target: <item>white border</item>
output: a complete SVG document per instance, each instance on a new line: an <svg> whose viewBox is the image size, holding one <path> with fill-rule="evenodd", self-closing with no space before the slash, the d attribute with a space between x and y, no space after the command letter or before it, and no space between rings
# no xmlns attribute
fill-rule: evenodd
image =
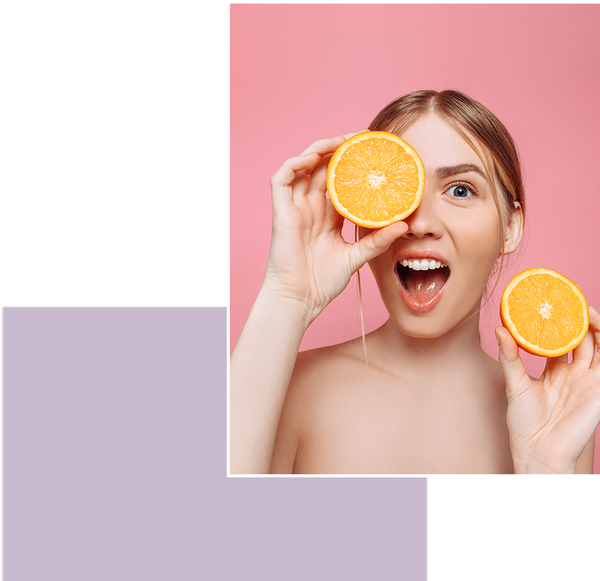
<svg viewBox="0 0 600 581"><path fill-rule="evenodd" d="M227 351L226 355L227 369L227 451L227 476L230 476L229 461L229 378L230 371L229 366L229 362L231 350L231 342L230 331L231 327L230 314L230 293L231 287L230 264L230 242L229 234L230 222L229 218L230 190L230 146L231 142L230 137L229 114L230 103L229 96L230 84L229 80L230 68L230 60L229 49L230 45L229 14L229 8L230 2L228 1L225 10L225 248L225 277L226 281L225 290L225 305L227 325Z"/></svg>
<svg viewBox="0 0 600 581"><path fill-rule="evenodd" d="M433 480L506 480L514 479L518 480L547 479L565 479L582 480L596 479L600 478L600 474L229 474L229 451L227 455L228 461L227 474L227 478L425 478Z"/></svg>
<svg viewBox="0 0 600 581"><path fill-rule="evenodd" d="M502 2L483 2L475 0L464 0L461 2L452 2L449 0L420 0L417 2L394 2L394 0L377 0L376 4L455 4L459 5L466 4L521 4L525 5L534 4L565 4L564 0L552 0L548 1L540 0L532 0L529 2L506 1ZM329 4L372 4L364 0L331 0L324 2L316 0L305 0L297 2L293 0L264 0L260 2L249 0L229 0L226 5L236 4ZM598 2L593 0L583 0L576 3L579 4L598 4Z"/></svg>
<svg viewBox="0 0 600 581"><path fill-rule="evenodd" d="M229 85L230 62L230 38L229 5L234 4L285 4L289 2L270 0L263 2L253 2L249 0L238 0L232 2L228 0L225 15L225 164L225 219L226 241L225 265L226 279L225 302L227 313L227 442L227 478L429 478L474 479L479 478L487 480L492 479L498 480L532 478L566 478L581 479L600 478L600 474L433 474L429 473L425 474L231 474L229 449L230 445L229 436L230 421L229 412L229 383L230 373L229 356L231 352L230 321L230 289L231 279L230 274L229 215L230 193L230 127L229 123L230 103ZM326 2L318 2L310 0L306 2L292 2L296 4L364 4L364 2L333 0ZM455 2L433 1L405 3L408 4L453 4ZM540 2L534 1L527 4L560 4L563 2ZM378 4L403 4L386 0L378 0ZM496 2L496 4L522 4L519 2ZM481 4L481 2L466 1L461 4ZM587 0L579 4L598 4Z"/></svg>

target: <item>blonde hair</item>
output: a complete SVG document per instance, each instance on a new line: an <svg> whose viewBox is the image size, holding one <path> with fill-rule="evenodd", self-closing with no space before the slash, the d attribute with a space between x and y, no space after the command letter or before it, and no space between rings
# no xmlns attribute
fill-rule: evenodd
<svg viewBox="0 0 600 581"><path fill-rule="evenodd" d="M434 113L444 120L458 132L471 146L477 154L483 153L483 163L487 174L491 179L491 187L501 224L500 234L501 252L499 267L492 270L498 273L494 285L481 309L490 298L498 283L504 261L504 233L507 225L501 205L505 207L509 216L519 204L524 220L526 207L521 162L512 136L503 123L490 111L480 103L463 93L453 90L436 91L432 90L419 90L400 97L383 108L367 128L373 131L387 131L400 136L410 126L424 116ZM365 345L363 327L363 347ZM361 293L359 278L359 294Z"/></svg>

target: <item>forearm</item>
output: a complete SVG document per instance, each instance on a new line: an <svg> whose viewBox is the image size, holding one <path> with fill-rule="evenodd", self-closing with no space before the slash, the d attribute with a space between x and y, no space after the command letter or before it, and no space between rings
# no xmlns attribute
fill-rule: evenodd
<svg viewBox="0 0 600 581"><path fill-rule="evenodd" d="M276 434L283 405L302 338L310 321L302 305L283 300L275 294L263 288L257 298L231 357L230 376L230 473L269 473Z"/></svg>

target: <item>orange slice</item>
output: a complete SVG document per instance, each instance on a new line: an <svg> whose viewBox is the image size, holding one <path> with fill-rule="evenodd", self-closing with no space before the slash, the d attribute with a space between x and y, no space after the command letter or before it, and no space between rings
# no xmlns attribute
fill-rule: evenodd
<svg viewBox="0 0 600 581"><path fill-rule="evenodd" d="M588 330L589 324L588 304L578 285L559 273L548 268L532 268L522 272L513 278L504 290L501 301L500 312L502 323L508 330L521 348L531 354L549 357L557 357L569 352L582 342Z"/></svg>
<svg viewBox="0 0 600 581"><path fill-rule="evenodd" d="M425 181L425 172L423 164L416 151L406 141L391 133L380 131L371 131L358 134L348 139L336 150L329 163L327 175L327 188L330 199L337 211L343 216L354 223L367 228L380 228L404 219L414 212L422 199Z"/></svg>

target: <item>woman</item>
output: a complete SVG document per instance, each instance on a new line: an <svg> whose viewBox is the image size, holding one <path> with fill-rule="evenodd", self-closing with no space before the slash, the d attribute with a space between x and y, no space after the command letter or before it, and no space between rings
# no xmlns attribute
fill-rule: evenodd
<svg viewBox="0 0 600 581"><path fill-rule="evenodd" d="M325 196L325 179L328 159L345 137L316 141L302 155L287 160L271 180L273 203L273 231L265 281L231 357L230 425L231 473L429 473L592 472L594 432L600 421L600 354L593 355L600 336L600 315L590 307L590 331L568 365L566 357L549 360L539 382L526 375L515 342L505 329L498 327L499 363L487 355L479 344L479 312L490 273L517 249L522 237L525 206L519 161L511 136L496 117L475 100L455 91L419 91L398 99L383 110L368 129L395 132L416 148L426 168L425 192L419 208L403 222L375 231L360 230L360 240L350 245L341 238L342 220ZM301 338L312 321L347 285L353 273L369 261L390 318L367 338L298 354Z"/></svg>

